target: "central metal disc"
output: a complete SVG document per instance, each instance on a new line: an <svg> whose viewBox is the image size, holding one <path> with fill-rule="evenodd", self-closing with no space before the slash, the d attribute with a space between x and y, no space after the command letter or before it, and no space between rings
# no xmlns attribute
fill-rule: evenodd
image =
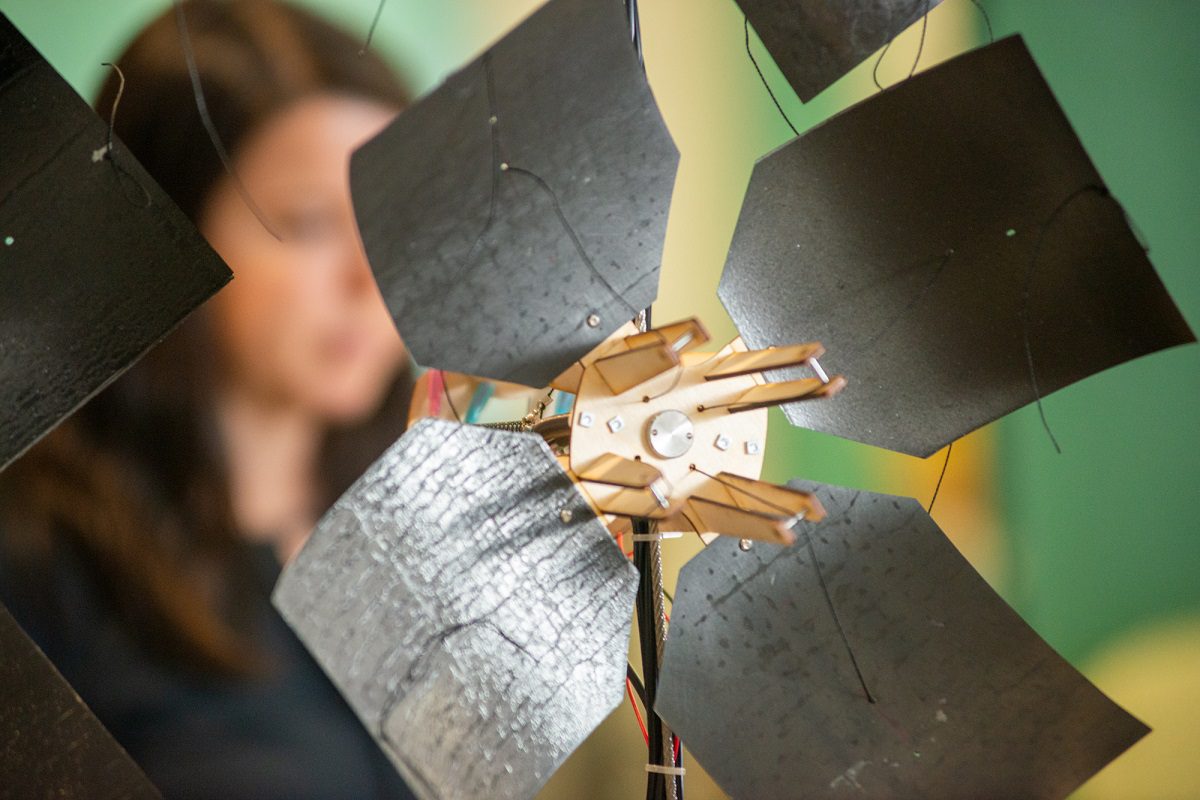
<svg viewBox="0 0 1200 800"><path fill-rule="evenodd" d="M648 421L646 431L650 449L657 455L664 458L674 458L684 455L691 447L694 440L694 427L690 418L685 414L677 410L666 410L657 414Z"/></svg>

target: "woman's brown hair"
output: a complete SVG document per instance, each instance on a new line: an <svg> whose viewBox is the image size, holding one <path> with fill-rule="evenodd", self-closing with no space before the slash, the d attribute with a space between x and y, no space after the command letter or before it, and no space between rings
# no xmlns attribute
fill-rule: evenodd
<svg viewBox="0 0 1200 800"><path fill-rule="evenodd" d="M1 542L19 577L40 575L63 547L77 552L129 628L151 647L181 665L209 674L243 674L257 666L253 648L240 628L239 609L250 586L245 547L234 522L224 453L212 406L215 372L208 322L202 308L109 387L0 476ZM241 143L264 123L299 100L322 92L359 97L402 108L407 94L383 61L371 53L359 55L359 42L307 12L267 0L189 0L182 5L209 114L223 145L235 158ZM127 80L114 125L120 140L194 222L224 169L197 109L175 14L171 9L143 30L117 62ZM412 381L402 373L376 415L364 423L328 431L318 463L319 510L330 504L403 429ZM102 88L94 107L108 111L120 85L114 73Z"/></svg>

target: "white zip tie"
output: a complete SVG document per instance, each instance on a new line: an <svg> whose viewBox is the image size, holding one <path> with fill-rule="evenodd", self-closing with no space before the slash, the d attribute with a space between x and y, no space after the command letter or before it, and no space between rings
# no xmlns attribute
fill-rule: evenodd
<svg viewBox="0 0 1200 800"><path fill-rule="evenodd" d="M682 767L667 766L654 764L647 764L645 768L647 772L672 776L684 776L686 773L686 768Z"/></svg>

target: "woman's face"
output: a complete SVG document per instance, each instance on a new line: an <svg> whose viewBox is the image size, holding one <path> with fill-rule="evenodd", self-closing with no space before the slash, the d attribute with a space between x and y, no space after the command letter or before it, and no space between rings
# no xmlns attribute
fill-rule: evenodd
<svg viewBox="0 0 1200 800"><path fill-rule="evenodd" d="M382 399L405 354L364 255L354 219L348 180L349 157L354 149L381 129L394 115L396 110L367 100L321 94L301 101L275 116L247 139L234 160L238 176L282 241L272 236L247 207L231 178L222 178L208 198L201 214L200 229L234 272L234 280L210 302L226 388L275 406L303 411L328 422L349 422L370 414Z"/></svg>

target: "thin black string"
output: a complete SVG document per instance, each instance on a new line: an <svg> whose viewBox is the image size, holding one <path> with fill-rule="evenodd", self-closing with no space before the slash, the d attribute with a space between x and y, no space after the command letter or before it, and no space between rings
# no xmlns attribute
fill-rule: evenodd
<svg viewBox="0 0 1200 800"><path fill-rule="evenodd" d="M924 48L928 24L929 0L925 0L919 43L912 66L906 80L914 75ZM879 68L894 39L887 41L874 66L872 74L873 80L877 88L882 91L884 87L879 83L878 74Z"/></svg>
<svg viewBox="0 0 1200 800"><path fill-rule="evenodd" d="M115 154L115 120L118 109L125 90L126 80L123 72L117 64L110 62L102 62L102 66L110 67L116 72L119 81L117 90L111 108L107 131L106 145L103 151L103 156L111 165L117 184L126 200L139 208L149 208L153 202L149 193L139 180L129 173L117 160ZM136 200L130 196L126 188L127 182L132 182L138 189L141 195L140 199ZM93 160L98 157L94 153Z"/></svg>
<svg viewBox="0 0 1200 800"><path fill-rule="evenodd" d="M946 474L952 451L953 441L946 447L945 459L939 477L932 496L926 512L932 514L932 510L940 491L941 486Z"/></svg>
<svg viewBox="0 0 1200 800"><path fill-rule="evenodd" d="M182 0L175 0L175 7L178 30L198 113L210 140L227 173L234 182L235 187L245 204L267 232L277 240L282 241L280 234L270 225L262 211L254 201L235 169L210 115L202 87L183 7Z"/></svg>
<svg viewBox="0 0 1200 800"><path fill-rule="evenodd" d="M747 54L757 73L763 85L766 89L772 101L782 117L795 136L800 136L799 132L788 117L770 86L751 49L748 18L744 17L745 46Z"/></svg>
<svg viewBox="0 0 1200 800"><path fill-rule="evenodd" d="M971 0L972 4L978 9L984 20L987 28L990 43L995 41L995 39L992 24L989 16L986 10L980 0Z"/></svg>
<svg viewBox="0 0 1200 800"><path fill-rule="evenodd" d="M637 310L616 290L604 275L595 265L587 253L576 232L563 212L558 196L545 180L532 171L508 163L505 171L525 176L531 179L550 199L559 222L568 235L582 261L603 284L615 298L625 305L627 309L636 314Z"/></svg>
<svg viewBox="0 0 1200 800"><path fill-rule="evenodd" d="M1037 380L1032 351L1029 316L1029 306L1033 274L1040 255L1046 235L1060 214L1076 199L1086 193L1094 192L1104 197L1111 196L1105 186L1089 184L1075 190L1059 203L1041 226L1025 276L1020 314L1024 347L1030 383L1043 427L1057 453L1061 454L1062 450L1048 422Z"/></svg>
<svg viewBox="0 0 1200 800"><path fill-rule="evenodd" d="M502 141L494 78L491 66L491 56L489 51L482 58L489 115L488 123L492 156L492 166L488 215L482 228L476 237L451 281L455 283L468 268L477 249L494 223L498 204L500 173L509 172L522 175L532 180L549 198L561 226L567 234L581 260L609 291L617 299L632 313L638 312L613 286L588 255L576 231L567 218L556 193L543 178L530 170L504 162L502 154Z"/></svg>
<svg viewBox="0 0 1200 800"><path fill-rule="evenodd" d="M832 617L835 623L867 701L872 704L876 704L876 700L868 688L866 681L836 610L817 558L812 539L807 530L802 529L809 554L823 594Z"/></svg>
<svg viewBox="0 0 1200 800"><path fill-rule="evenodd" d="M441 371L441 380L444 396L451 411L454 415L456 422L462 423L462 418L454 404L449 388L446 371Z"/></svg>
<svg viewBox="0 0 1200 800"><path fill-rule="evenodd" d="M491 67L491 54L489 50L481 57L481 65L483 69L489 118L488 120L491 155L490 190L488 212L484 223L457 268L449 277L447 283L451 286L457 285L469 268L477 249L494 224L498 202L499 184L501 166L499 120L496 113L495 87Z"/></svg>
<svg viewBox="0 0 1200 800"><path fill-rule="evenodd" d="M380 0L371 23L363 46L358 53L360 57L364 56L369 49L371 45L375 31L387 0Z"/></svg>
<svg viewBox="0 0 1200 800"><path fill-rule="evenodd" d="M812 539L806 528L800 528L804 535L808 551L823 595L848 655L865 697L869 703L874 704L876 700L869 688L834 604L818 561ZM721 478L710 474L692 464L692 469L719 483L742 493L765 505L771 506L789 516L793 515L791 511L744 488Z"/></svg>
<svg viewBox="0 0 1200 800"><path fill-rule="evenodd" d="M926 296L941 276L955 252L952 248L948 248L942 256L937 268L932 275L904 307L897 312L895 316L864 344L853 356L858 356L867 353ZM850 360L851 355L844 355L843 358Z"/></svg>

